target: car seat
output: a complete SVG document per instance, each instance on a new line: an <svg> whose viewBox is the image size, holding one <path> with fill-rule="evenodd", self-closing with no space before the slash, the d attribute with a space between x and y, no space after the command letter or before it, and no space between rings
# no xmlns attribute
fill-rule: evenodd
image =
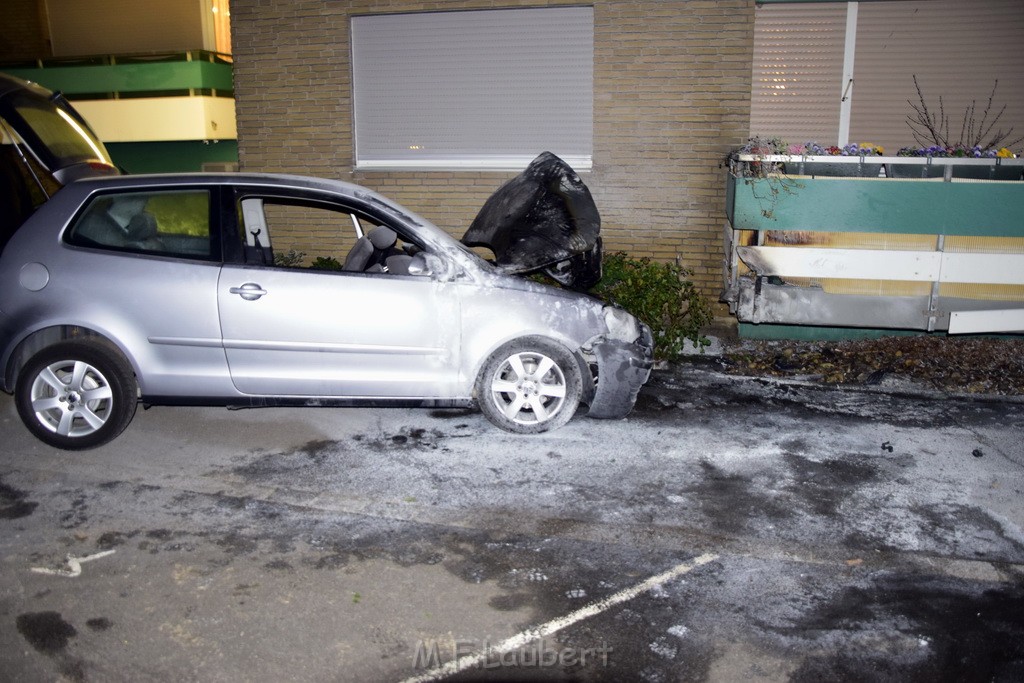
<svg viewBox="0 0 1024 683"><path fill-rule="evenodd" d="M155 217L146 211L133 216L126 228L126 246L133 248L139 248L149 250L163 250L163 244L157 236L158 228Z"/></svg>
<svg viewBox="0 0 1024 683"><path fill-rule="evenodd" d="M386 226L376 226L365 235L357 240L355 244L346 257L341 270L351 272L365 272L374 266L382 266L397 243L397 233Z"/></svg>

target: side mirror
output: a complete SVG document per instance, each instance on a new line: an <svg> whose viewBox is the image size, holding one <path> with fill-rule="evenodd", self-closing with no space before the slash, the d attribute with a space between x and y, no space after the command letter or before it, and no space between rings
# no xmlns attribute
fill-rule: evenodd
<svg viewBox="0 0 1024 683"><path fill-rule="evenodd" d="M409 274L419 276L430 276L431 272L426 258L424 254L420 253L413 256L408 268Z"/></svg>
<svg viewBox="0 0 1024 683"><path fill-rule="evenodd" d="M444 261L436 255L424 252L420 252L413 256L408 268L409 274L417 276L434 277L442 278L448 270Z"/></svg>

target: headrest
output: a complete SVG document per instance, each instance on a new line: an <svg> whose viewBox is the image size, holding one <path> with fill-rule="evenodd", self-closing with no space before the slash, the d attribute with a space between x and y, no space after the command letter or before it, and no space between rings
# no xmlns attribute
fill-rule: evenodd
<svg viewBox="0 0 1024 683"><path fill-rule="evenodd" d="M129 242L139 242L156 237L157 233L157 224L155 219L152 214L145 212L134 215L126 228L126 235Z"/></svg>
<svg viewBox="0 0 1024 683"><path fill-rule="evenodd" d="M412 257L404 254L397 254L386 258L386 265L389 273L401 275L409 275L409 266L412 261Z"/></svg>
<svg viewBox="0 0 1024 683"><path fill-rule="evenodd" d="M381 250L387 249L395 245L397 241L397 234L391 229L384 226L377 226L370 231L367 235L374 248Z"/></svg>

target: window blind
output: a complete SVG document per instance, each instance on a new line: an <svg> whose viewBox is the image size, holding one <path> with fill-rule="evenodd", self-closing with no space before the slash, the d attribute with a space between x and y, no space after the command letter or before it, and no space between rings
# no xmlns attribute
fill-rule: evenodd
<svg viewBox="0 0 1024 683"><path fill-rule="evenodd" d="M801 3L760 6L756 9L753 59L750 135L778 136L793 144L815 141L825 144L834 144L837 138L841 94L846 18L846 3L815 4Z"/></svg>
<svg viewBox="0 0 1024 683"><path fill-rule="evenodd" d="M952 144L959 141L966 108L975 101L975 124L979 125L995 80L999 79L988 121L1007 105L995 129L1014 130L1011 140L1024 135L1024 75L1018 46L1024 43L1024 14L1020 0L904 0L889 2L858 2L849 141L878 143L894 154L900 147L917 145L905 118L914 113L908 101L919 104L912 77L916 75L929 109L938 114L938 100L941 95ZM824 144L835 144L838 134L847 2L773 4L759 7L756 14L750 134L781 137L792 144L814 140Z"/></svg>
<svg viewBox="0 0 1024 683"><path fill-rule="evenodd" d="M965 109L973 99L976 103L975 116L979 122L996 78L998 82L989 121L1003 105L1007 106L996 128L1015 128L1013 138L1024 136L1024 61L1020 55L1024 39L1024 5L1018 0L931 0L861 4L859 9L855 67L855 90L851 114L851 142L875 142L894 154L901 146L917 145L905 118L913 113L908 101L919 104L912 77L916 75L929 108L937 114L940 95L948 118L952 145L958 142Z"/></svg>
<svg viewBox="0 0 1024 683"><path fill-rule="evenodd" d="M357 169L523 169L540 151L553 151L579 171L591 168L593 116L593 7L554 7L521 9L414 13L359 16L351 19L351 39Z"/></svg>

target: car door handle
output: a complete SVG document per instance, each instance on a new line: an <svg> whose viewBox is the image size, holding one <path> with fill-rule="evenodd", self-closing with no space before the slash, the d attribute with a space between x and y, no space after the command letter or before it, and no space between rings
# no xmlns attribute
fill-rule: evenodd
<svg viewBox="0 0 1024 683"><path fill-rule="evenodd" d="M258 299L267 294L268 292L259 285L251 282L248 282L238 287L231 287L229 291L230 293L240 295L242 299L249 301L253 301Z"/></svg>

